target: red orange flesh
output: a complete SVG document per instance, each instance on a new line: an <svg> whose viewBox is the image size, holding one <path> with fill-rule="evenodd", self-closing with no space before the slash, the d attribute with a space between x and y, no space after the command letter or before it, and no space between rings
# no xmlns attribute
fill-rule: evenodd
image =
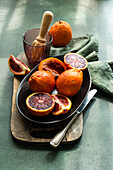
<svg viewBox="0 0 113 170"><path fill-rule="evenodd" d="M8 57L8 62L9 68L12 73L16 75L24 75L30 72L30 69L22 62L12 55L10 55L9 59Z"/></svg>
<svg viewBox="0 0 113 170"><path fill-rule="evenodd" d="M55 105L53 110L52 113L54 115L61 115L67 113L70 109L72 104L71 100L67 97L60 94L53 94L52 97L53 97L55 101Z"/></svg>
<svg viewBox="0 0 113 170"><path fill-rule="evenodd" d="M26 101L26 105L31 114L32 114L36 116L45 116L47 115L53 110L55 103L54 99L53 99L49 93L37 92L35 93L33 93L27 97Z"/></svg>
<svg viewBox="0 0 113 170"><path fill-rule="evenodd" d="M83 70L87 68L88 64L87 60L82 56L76 53L68 53L66 54L65 54L64 58L64 62L67 68L67 69L71 69L76 68L82 70Z"/></svg>
<svg viewBox="0 0 113 170"><path fill-rule="evenodd" d="M44 70L49 72L53 75L55 79L64 71L66 70L66 67L64 63L60 60L56 58L52 57L45 59L41 61L39 65L38 70Z"/></svg>

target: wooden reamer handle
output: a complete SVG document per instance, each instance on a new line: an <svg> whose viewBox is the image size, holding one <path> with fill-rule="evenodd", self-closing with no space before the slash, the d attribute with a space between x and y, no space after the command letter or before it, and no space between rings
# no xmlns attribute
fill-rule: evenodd
<svg viewBox="0 0 113 170"><path fill-rule="evenodd" d="M47 32L53 18L53 13L51 11L47 11L45 12L44 13L42 19L42 21L39 35L40 36L36 37L37 40L43 43L43 42L47 41L45 40L45 36Z"/></svg>

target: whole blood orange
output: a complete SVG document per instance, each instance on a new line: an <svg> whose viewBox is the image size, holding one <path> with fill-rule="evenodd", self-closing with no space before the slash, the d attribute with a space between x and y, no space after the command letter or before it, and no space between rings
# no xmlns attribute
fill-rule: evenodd
<svg viewBox="0 0 113 170"><path fill-rule="evenodd" d="M30 76L29 81L29 86L31 90L31 91L36 92L44 92L51 93L55 87L55 80L51 73L50 73L47 71L36 71Z"/></svg>
<svg viewBox="0 0 113 170"><path fill-rule="evenodd" d="M71 41L72 37L72 30L70 24L65 21L57 21L59 22L55 22L51 27L49 31L52 35L53 36L53 40L52 42L53 46L60 46L58 47L63 46L65 46Z"/></svg>
<svg viewBox="0 0 113 170"><path fill-rule="evenodd" d="M64 71L66 70L66 67L64 63L60 60L56 58L52 57L45 59L41 61L39 65L38 70L44 70L49 72L53 75L55 79Z"/></svg>
<svg viewBox="0 0 113 170"><path fill-rule="evenodd" d="M8 57L8 62L9 68L12 73L16 75L24 75L30 72L30 69L22 62L12 55L10 55L9 59Z"/></svg>
<svg viewBox="0 0 113 170"><path fill-rule="evenodd" d="M71 100L67 97L63 95L59 94L53 94L52 97L53 97L55 101L55 105L53 111L52 109L52 114L55 115L61 115L67 113L70 109L72 104Z"/></svg>
<svg viewBox="0 0 113 170"><path fill-rule="evenodd" d="M87 60L82 56L76 53L68 53L64 55L64 62L67 68L68 69L77 68L81 70L83 70L87 68L88 64Z"/></svg>
<svg viewBox="0 0 113 170"><path fill-rule="evenodd" d="M70 69L68 70L67 70L60 74L60 75L56 81L56 88L59 93L70 97L76 95L79 90L80 90L83 80L83 72L81 70L75 69Z"/></svg>
<svg viewBox="0 0 113 170"><path fill-rule="evenodd" d="M31 113L32 114L36 116L45 116L47 115L53 110L55 103L54 99L52 98L50 94L41 92L35 92L37 93L33 93L27 97L26 101L26 105L28 109Z"/></svg>

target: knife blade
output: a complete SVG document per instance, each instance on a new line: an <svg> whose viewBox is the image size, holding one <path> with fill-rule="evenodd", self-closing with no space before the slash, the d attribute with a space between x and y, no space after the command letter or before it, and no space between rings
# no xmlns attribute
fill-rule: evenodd
<svg viewBox="0 0 113 170"><path fill-rule="evenodd" d="M64 137L67 131L70 126L78 116L80 114L81 114L91 100L96 93L98 91L95 89L91 90L90 90L87 95L85 99L81 105L76 112L76 113L70 121L63 130L62 130L56 134L54 138L50 141L50 145L55 148L59 146L60 143Z"/></svg>

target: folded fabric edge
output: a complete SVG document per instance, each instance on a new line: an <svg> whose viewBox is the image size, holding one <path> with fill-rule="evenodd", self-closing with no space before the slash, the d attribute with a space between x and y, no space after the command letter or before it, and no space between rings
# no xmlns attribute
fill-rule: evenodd
<svg viewBox="0 0 113 170"><path fill-rule="evenodd" d="M99 60L98 55L96 51L93 51L93 52L89 54L89 55L85 57L88 62L94 61L98 61Z"/></svg>
<svg viewBox="0 0 113 170"><path fill-rule="evenodd" d="M90 35L90 40L88 44L78 51L76 52L79 54L80 54L85 57L94 51L98 54L99 50L99 43L97 39L92 35L91 37Z"/></svg>
<svg viewBox="0 0 113 170"><path fill-rule="evenodd" d="M102 61L96 61L92 62L89 62L88 67L90 74L91 74L92 84L96 87L102 91L103 91L111 95L113 95L113 71L108 62ZM109 62L112 63L113 63L113 62Z"/></svg>
<svg viewBox="0 0 113 170"><path fill-rule="evenodd" d="M87 57L88 56L88 57L89 61L93 61L98 60L98 57L97 57L99 49L99 44L98 40L93 36L95 35L90 34L86 34L86 35L79 37L72 38L71 42L65 47L54 47L52 46L50 54L50 56L57 56L57 57L62 55L66 55L64 54L71 52L78 53L85 57ZM96 56L92 57L94 56L92 55L95 50L95 53L97 53ZM92 59L90 58L93 57ZM83 43L82 41L83 39ZM77 42L78 40L78 44ZM87 55L89 55L91 56L89 56Z"/></svg>
<svg viewBox="0 0 113 170"><path fill-rule="evenodd" d="M113 61L107 61L107 62L110 66L113 72Z"/></svg>

